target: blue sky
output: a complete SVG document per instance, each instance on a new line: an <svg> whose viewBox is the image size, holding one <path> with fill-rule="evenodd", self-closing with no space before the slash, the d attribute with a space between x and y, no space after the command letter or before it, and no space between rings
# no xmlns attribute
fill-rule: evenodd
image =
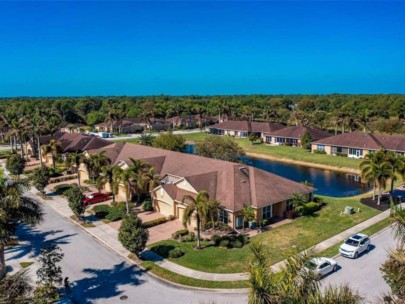
<svg viewBox="0 0 405 304"><path fill-rule="evenodd" d="M0 2L0 96L70 96L93 95L150 95L159 94L182 95L188 94L319 93L405 93L405 2L365 2L330 2L228 2L114 2Z"/></svg>

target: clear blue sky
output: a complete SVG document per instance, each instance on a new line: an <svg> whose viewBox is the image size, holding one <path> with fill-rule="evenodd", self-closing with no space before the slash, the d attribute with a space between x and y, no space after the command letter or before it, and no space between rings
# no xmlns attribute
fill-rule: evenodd
<svg viewBox="0 0 405 304"><path fill-rule="evenodd" d="M0 96L48 96L186 94L314 93L405 93L405 2L345 2L207 2L163 2L0 2Z"/></svg>

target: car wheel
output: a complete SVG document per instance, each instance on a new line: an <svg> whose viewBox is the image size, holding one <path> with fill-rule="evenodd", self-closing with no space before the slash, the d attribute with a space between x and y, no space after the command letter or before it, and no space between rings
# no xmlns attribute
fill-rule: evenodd
<svg viewBox="0 0 405 304"><path fill-rule="evenodd" d="M368 245L366 249L366 252L369 252L370 250L370 245Z"/></svg>
<svg viewBox="0 0 405 304"><path fill-rule="evenodd" d="M358 257L358 252L356 252L354 256L354 259L357 259Z"/></svg>
<svg viewBox="0 0 405 304"><path fill-rule="evenodd" d="M336 272L337 270L337 265L334 265L333 268L333 270L331 271Z"/></svg>

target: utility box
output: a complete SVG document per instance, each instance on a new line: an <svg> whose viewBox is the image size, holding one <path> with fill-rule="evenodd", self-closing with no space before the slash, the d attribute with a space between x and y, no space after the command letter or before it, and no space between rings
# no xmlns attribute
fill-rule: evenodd
<svg viewBox="0 0 405 304"><path fill-rule="evenodd" d="M354 213L354 211L353 207L349 206L346 206L345 209L344 213L350 215Z"/></svg>

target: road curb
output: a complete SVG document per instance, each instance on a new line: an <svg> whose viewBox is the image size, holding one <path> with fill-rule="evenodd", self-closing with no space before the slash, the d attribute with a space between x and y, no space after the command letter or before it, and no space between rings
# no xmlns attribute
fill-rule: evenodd
<svg viewBox="0 0 405 304"><path fill-rule="evenodd" d="M107 243L93 234L89 231L91 228L87 229L72 219L61 212L56 208L46 202L46 200L41 200L41 203L45 204L51 208L87 233L89 235L104 247L113 252L121 257L127 262L138 267L146 273L149 276L157 280L166 285L172 286L178 288L186 290L194 290L198 291L228 294L229 293L235 293L246 294L249 290L246 288L234 288L230 289L212 288L207 288L191 286L184 285L173 282L158 276L149 271L142 266L113 248ZM42 199L34 193L30 192L33 196Z"/></svg>

